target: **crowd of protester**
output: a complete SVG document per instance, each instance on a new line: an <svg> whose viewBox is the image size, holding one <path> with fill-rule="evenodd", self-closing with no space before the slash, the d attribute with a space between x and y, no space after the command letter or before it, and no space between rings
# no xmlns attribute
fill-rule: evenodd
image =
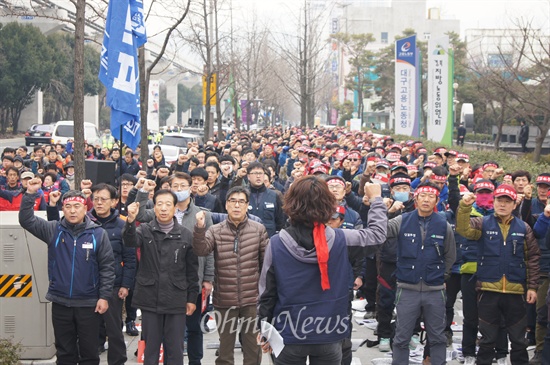
<svg viewBox="0 0 550 365"><path fill-rule="evenodd" d="M86 179L75 187L72 145L61 144L3 149L0 173L0 211L19 211L21 225L49 245L49 298L54 304L53 315L58 361L98 363L106 336L109 340L108 364L123 364L127 359L122 330L124 305L126 334L138 337L136 307L142 311L142 336L146 343L145 364L157 364L160 344L164 343L165 363L182 364L185 350L190 364L200 364L203 354L204 313L215 313L221 347L215 364L233 364L236 335L238 331L246 365L261 363L261 350L271 351L268 340L258 337L258 318L274 323L288 345L274 363L290 364L309 355L310 364L351 364L351 300L366 298L365 319L376 319L379 352L393 351L393 364L403 365L421 340L421 331L426 333L424 364L445 364L446 348L454 342L452 326L457 296L462 293L463 328L462 349L465 364L505 364L508 354L512 364L548 364L550 360L550 335L547 330L550 259L550 172L534 176L528 171L504 171L496 161L471 161L466 152L439 147L430 152L419 140L396 141L390 136L343 129L272 129L243 132L224 132L224 140L211 139L204 144L189 143L187 153L168 166L158 144L145 162L139 160L139 154L109 138L101 147L87 146L86 158L113 161L116 165L116 186ZM292 332L281 317L284 312L305 328L309 323L299 316L301 306L307 306L310 317L348 319L332 331L312 334ZM47 210L47 221L34 216L33 210ZM528 358L527 345L536 345L533 359ZM58 262L73 257L72 268ZM98 329L83 333L81 328L96 325ZM92 283L75 284L88 275ZM76 312L70 315L61 309L70 307ZM65 239L71 248L62 250ZM80 313L80 307L93 309ZM211 293L214 311L209 306Z"/></svg>

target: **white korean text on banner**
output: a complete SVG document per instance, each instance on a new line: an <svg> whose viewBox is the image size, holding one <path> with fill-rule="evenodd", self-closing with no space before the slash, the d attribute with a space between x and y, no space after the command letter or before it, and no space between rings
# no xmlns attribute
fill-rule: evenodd
<svg viewBox="0 0 550 365"><path fill-rule="evenodd" d="M428 105L427 138L441 144L450 146L452 144L453 122L453 92L452 87L453 83L452 60L449 48L449 36L435 39L430 39L428 45Z"/></svg>
<svg viewBox="0 0 550 365"><path fill-rule="evenodd" d="M419 72L420 68L419 53L416 44L416 35L415 35L396 41L395 78L395 130L396 134L406 135L414 137L419 137L419 121L420 109L419 104L420 100L419 95Z"/></svg>

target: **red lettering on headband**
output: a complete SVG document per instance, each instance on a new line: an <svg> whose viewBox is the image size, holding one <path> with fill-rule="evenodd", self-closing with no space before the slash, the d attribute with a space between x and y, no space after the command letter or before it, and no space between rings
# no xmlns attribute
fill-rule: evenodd
<svg viewBox="0 0 550 365"><path fill-rule="evenodd" d="M438 197L440 193L438 189L428 186L424 186L417 188L414 195L415 195L415 197L420 194L425 193L434 194Z"/></svg>
<svg viewBox="0 0 550 365"><path fill-rule="evenodd" d="M65 204L71 202L77 202L85 205L86 204L86 200L83 198L79 196L74 196L76 197L70 197L66 198L63 200L63 204Z"/></svg>

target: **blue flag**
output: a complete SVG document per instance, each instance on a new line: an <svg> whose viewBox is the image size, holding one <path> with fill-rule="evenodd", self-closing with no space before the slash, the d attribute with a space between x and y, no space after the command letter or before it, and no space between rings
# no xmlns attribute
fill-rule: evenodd
<svg viewBox="0 0 550 365"><path fill-rule="evenodd" d="M147 41L143 11L143 0L110 0L108 10L100 62L99 80L105 85L107 92L107 104L111 109L111 132L114 137L119 137L121 127L123 142L134 150L140 143L140 96L138 58L137 49Z"/></svg>

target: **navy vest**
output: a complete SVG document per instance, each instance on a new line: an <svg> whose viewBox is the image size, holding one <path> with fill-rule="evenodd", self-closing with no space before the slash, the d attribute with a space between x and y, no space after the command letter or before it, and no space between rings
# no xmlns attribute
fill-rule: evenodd
<svg viewBox="0 0 550 365"><path fill-rule="evenodd" d="M257 193L250 193L250 203L248 213L252 214L262 219L262 222L265 227L269 237L272 237L276 232L276 217L277 195L274 191L267 189L265 191Z"/></svg>
<svg viewBox="0 0 550 365"><path fill-rule="evenodd" d="M513 283L524 284L527 278L526 273L526 267L524 257L524 245L526 232L525 223L516 217L513 217L511 222L506 240L504 241L501 230L494 215L490 215L483 218L482 231L482 235L478 251L478 261L477 272L478 280L482 282L498 282L504 274L508 281Z"/></svg>
<svg viewBox="0 0 550 365"><path fill-rule="evenodd" d="M309 263L298 260L290 253L282 242L278 234L271 238L270 245L272 252L276 280L279 284L277 288L278 299L274 309L274 317L273 324L282 336L285 344L315 344L332 343L340 341L346 337L350 329L348 313L350 265L348 259L347 248L344 233L339 229L335 229L336 237L333 245L329 253L328 270L330 289L323 291L321 287L320 271L317 261Z"/></svg>
<svg viewBox="0 0 550 365"><path fill-rule="evenodd" d="M422 280L427 284L431 286L443 285L445 272L444 243L446 237L447 227L447 222L445 217L440 214L433 213L427 226L427 231L423 240L420 227L419 218L417 211L408 212L403 214L397 245L397 272L396 276L398 281L403 283L416 284Z"/></svg>
<svg viewBox="0 0 550 365"><path fill-rule="evenodd" d="M73 237L71 233L64 227L58 224L58 229L53 239L48 248L48 267L49 285L48 292L56 296L73 299L91 299L99 297L99 266L96 253L101 240L101 235L104 229L91 228L87 228L78 237Z"/></svg>

